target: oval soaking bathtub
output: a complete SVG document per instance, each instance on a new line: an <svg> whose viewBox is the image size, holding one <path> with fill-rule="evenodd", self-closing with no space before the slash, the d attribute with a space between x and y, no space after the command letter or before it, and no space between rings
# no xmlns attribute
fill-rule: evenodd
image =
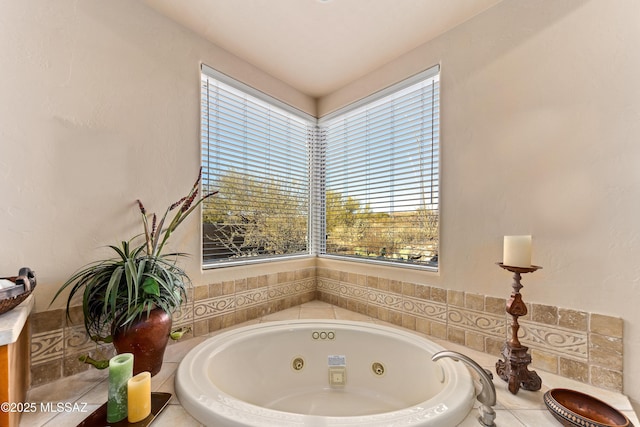
<svg viewBox="0 0 640 427"><path fill-rule="evenodd" d="M208 426L381 426L456 426L466 417L474 402L474 387L472 378L465 366L451 360L431 361L432 355L444 348L420 336L394 328L362 322L323 320L300 320L262 323L225 332L208 339L192 349L181 362L175 377L175 387L180 403L195 419Z"/></svg>

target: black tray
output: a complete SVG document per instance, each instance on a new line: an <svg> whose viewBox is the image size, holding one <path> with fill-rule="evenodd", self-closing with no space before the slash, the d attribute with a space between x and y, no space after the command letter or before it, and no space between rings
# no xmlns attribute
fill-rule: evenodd
<svg viewBox="0 0 640 427"><path fill-rule="evenodd" d="M145 427L152 423L157 416L167 405L172 396L172 393L156 392L151 392L151 414L143 420L135 423L129 423L127 419L114 423L107 423L107 403L105 403L80 423L76 427Z"/></svg>

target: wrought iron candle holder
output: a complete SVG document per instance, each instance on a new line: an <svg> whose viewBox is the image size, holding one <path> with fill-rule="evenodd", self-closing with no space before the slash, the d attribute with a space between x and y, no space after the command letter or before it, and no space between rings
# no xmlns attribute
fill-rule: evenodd
<svg viewBox="0 0 640 427"><path fill-rule="evenodd" d="M535 371L529 371L528 366L531 362L531 356L528 352L528 347L522 345L518 338L518 331L520 327L518 322L518 318L527 314L527 308L520 293L520 289L524 286L521 283L521 274L534 272L542 267L537 266L523 267L508 266L501 263L497 263L500 267L513 273L512 293L506 305L506 312L512 316L511 333L511 339L506 341L502 349L502 360L496 361L496 371L499 377L508 383L508 389L512 394L516 394L521 387L526 390L533 391L541 390L542 380Z"/></svg>

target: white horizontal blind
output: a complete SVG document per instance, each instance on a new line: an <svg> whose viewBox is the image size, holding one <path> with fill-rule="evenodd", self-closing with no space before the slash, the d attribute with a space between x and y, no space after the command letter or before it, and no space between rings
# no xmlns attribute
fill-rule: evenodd
<svg viewBox="0 0 640 427"><path fill-rule="evenodd" d="M210 266L231 261L247 261L298 254L308 254L309 181L307 139L310 122L203 73L201 80L201 124L203 183L206 191L219 190L219 194L205 201L203 208L203 265Z"/></svg>
<svg viewBox="0 0 640 427"><path fill-rule="evenodd" d="M439 73L417 82L369 103L361 102L359 108L342 114L334 114L332 118L322 123L326 131L326 250L328 254L431 266L437 266L439 205Z"/></svg>

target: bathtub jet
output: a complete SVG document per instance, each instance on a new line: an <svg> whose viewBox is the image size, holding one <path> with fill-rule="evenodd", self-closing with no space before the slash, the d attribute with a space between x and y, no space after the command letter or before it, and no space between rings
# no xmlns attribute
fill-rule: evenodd
<svg viewBox="0 0 640 427"><path fill-rule="evenodd" d="M200 422L208 426L243 426L266 427L309 426L417 426L452 427L457 425L467 416L473 405L475 390L470 372L461 364L447 358L435 363L431 359L442 347L418 335L385 326L361 322L324 320L300 320L262 323L232 330L210 338L192 349L181 362L175 377L176 393L183 407Z"/></svg>

